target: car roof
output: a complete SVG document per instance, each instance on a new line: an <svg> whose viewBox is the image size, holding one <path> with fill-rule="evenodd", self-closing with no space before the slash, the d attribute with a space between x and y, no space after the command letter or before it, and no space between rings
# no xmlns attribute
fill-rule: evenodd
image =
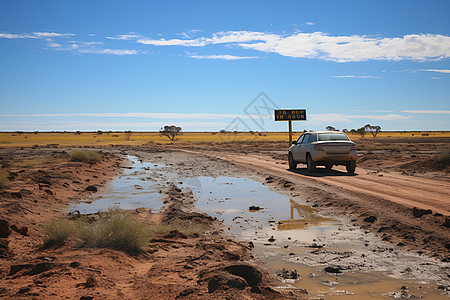
<svg viewBox="0 0 450 300"><path fill-rule="evenodd" d="M309 132L303 132L306 133L334 133L345 134L344 132L338 131L311 131Z"/></svg>

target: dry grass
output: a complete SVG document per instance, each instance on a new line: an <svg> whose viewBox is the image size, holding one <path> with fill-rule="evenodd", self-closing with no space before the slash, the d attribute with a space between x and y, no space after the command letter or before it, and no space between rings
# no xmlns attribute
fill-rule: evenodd
<svg viewBox="0 0 450 300"><path fill-rule="evenodd" d="M70 156L70 160L72 161L76 161L92 163L97 162L101 160L102 156L100 153L93 151L83 151L79 150L81 151L76 151L71 153Z"/></svg>
<svg viewBox="0 0 450 300"><path fill-rule="evenodd" d="M98 145L108 145L112 144L129 145L141 145L149 143L159 143L164 144L171 143L167 138L160 136L159 132L134 132L129 141L125 140L124 132L104 132L100 135L96 132L84 132L77 134L73 132L60 133L56 132L46 132L34 134L29 134L15 135L11 133L2 132L0 135L0 145L11 146L19 146L30 147L34 145L45 146L55 144L63 146ZM172 143L219 143L240 142L281 142L288 141L289 137L287 132L275 132L253 133L244 132L232 133L196 132L185 132L177 136L177 140ZM450 131L417 131L415 132L381 132L374 138L368 134L363 140L373 140L389 138L421 138L444 137L450 137ZM358 134L348 134L352 140L358 140L362 139ZM297 139L302 133L302 131L293 132L293 139Z"/></svg>
<svg viewBox="0 0 450 300"><path fill-rule="evenodd" d="M94 223L89 223L83 218L76 220L56 220L46 224L43 227L46 232L47 236L44 242L46 246L62 246L68 238L72 236L78 238L82 241L84 247L93 248L110 248L126 252L130 254L137 254L142 252L148 244L151 232L147 225L129 215L123 213L119 210L112 210L100 214L100 219Z"/></svg>
<svg viewBox="0 0 450 300"><path fill-rule="evenodd" d="M50 164L54 164L58 163L67 162L68 158L63 157L57 158L48 157L46 158L40 158L30 159L24 160L15 164L16 166L21 167L28 168L43 165Z"/></svg>
<svg viewBox="0 0 450 300"><path fill-rule="evenodd" d="M450 149L447 149L441 153L433 155L432 158L434 161L443 166L449 166L450 164Z"/></svg>
<svg viewBox="0 0 450 300"><path fill-rule="evenodd" d="M58 246L63 245L68 238L75 232L76 226L75 222L64 219L59 220L55 220L50 222L43 225L43 227L47 235L44 241L45 246L49 247L54 246Z"/></svg>

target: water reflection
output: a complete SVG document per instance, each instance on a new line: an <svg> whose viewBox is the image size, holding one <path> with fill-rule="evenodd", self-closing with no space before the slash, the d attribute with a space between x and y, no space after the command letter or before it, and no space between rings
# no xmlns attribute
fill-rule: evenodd
<svg viewBox="0 0 450 300"><path fill-rule="evenodd" d="M317 214L317 210L309 206L305 205L300 205L290 198L290 219L284 220L280 220L277 226L277 230L282 231L289 230L306 229L312 226L319 226L325 223L330 224L338 224L335 220L328 218L321 217Z"/></svg>

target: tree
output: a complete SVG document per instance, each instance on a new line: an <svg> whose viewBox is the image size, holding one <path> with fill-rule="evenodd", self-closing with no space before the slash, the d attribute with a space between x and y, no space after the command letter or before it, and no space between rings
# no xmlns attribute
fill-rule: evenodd
<svg viewBox="0 0 450 300"><path fill-rule="evenodd" d="M126 141L127 139L127 142L130 138L132 134L132 131L130 130L126 131L124 131Z"/></svg>
<svg viewBox="0 0 450 300"><path fill-rule="evenodd" d="M174 125L167 125L163 127L165 128L161 128L160 132L161 136L165 136L169 138L172 141L174 141L177 135L181 132L182 128Z"/></svg>
<svg viewBox="0 0 450 300"><path fill-rule="evenodd" d="M356 131L360 136L361 134L361 136L363 139L366 133L366 131L365 127L362 127L356 130Z"/></svg>
<svg viewBox="0 0 450 300"><path fill-rule="evenodd" d="M335 127L331 126L327 126L326 129L328 131L338 131Z"/></svg>
<svg viewBox="0 0 450 300"><path fill-rule="evenodd" d="M372 137L376 137L377 133L381 131L381 127L377 125L373 126L369 124L368 124L364 127L366 131L371 133L374 136Z"/></svg>

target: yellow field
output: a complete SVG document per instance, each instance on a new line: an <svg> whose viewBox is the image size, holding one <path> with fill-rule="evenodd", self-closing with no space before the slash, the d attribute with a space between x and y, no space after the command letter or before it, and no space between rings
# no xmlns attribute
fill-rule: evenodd
<svg viewBox="0 0 450 300"><path fill-rule="evenodd" d="M166 137L162 136L157 132L133 132L129 140L126 140L124 132L104 132L100 134L96 132L84 132L77 134L73 132L41 132L37 133L29 132L20 133L0 132L0 147L19 146L30 147L34 145L46 145L53 144L73 146L86 145L107 145L111 144L132 145L140 145L148 143L170 143L171 141ZM212 142L216 143L231 142L277 142L288 141L289 137L287 132L274 132L256 133L252 134L247 132L231 133L224 134L212 132L185 132L178 136L174 143L207 143ZM414 132L380 132L375 139L384 138L402 138L435 137L450 137L450 131L419 131ZM348 134L352 140L358 140L362 137L358 135ZM302 132L297 132L292 135L294 140L300 136ZM370 133L365 135L365 139L374 139Z"/></svg>

